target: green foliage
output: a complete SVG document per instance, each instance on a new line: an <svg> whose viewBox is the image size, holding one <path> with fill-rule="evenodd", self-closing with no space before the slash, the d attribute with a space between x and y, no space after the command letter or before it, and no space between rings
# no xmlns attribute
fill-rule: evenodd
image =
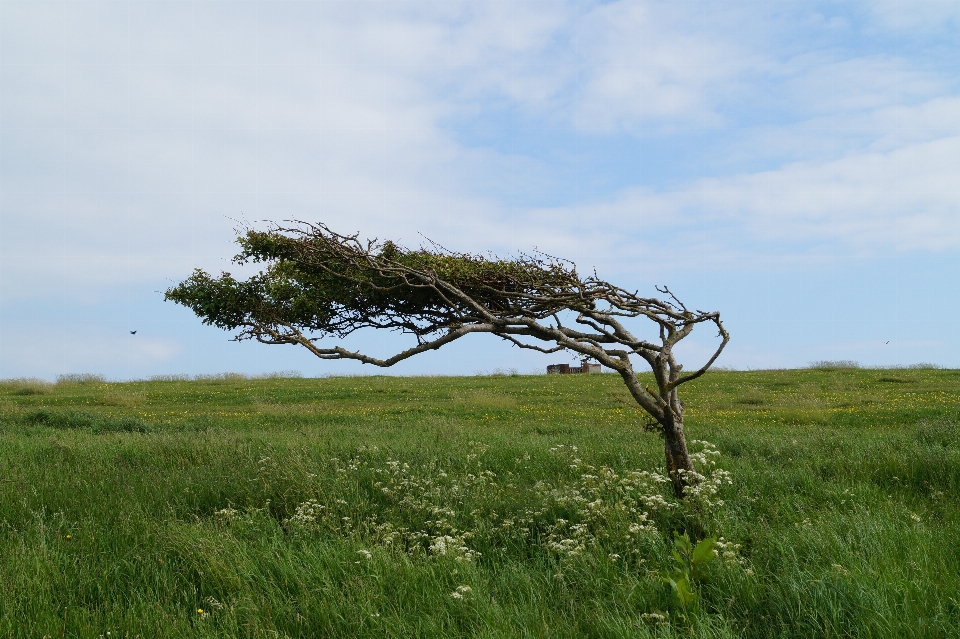
<svg viewBox="0 0 960 639"><path fill-rule="evenodd" d="M363 244L353 238L341 236L323 227L302 226L290 229L276 228L266 231L249 230L237 240L242 250L234 259L237 264L265 263L263 271L245 281L238 280L226 272L216 278L198 269L189 278L166 291L166 299L191 308L204 322L227 330L242 329L239 340L291 326L303 331L342 337L364 327L394 327L423 336L449 329L477 316L476 309L457 296L431 288L433 280L446 281L487 308L500 311L511 310L540 319L565 308L569 304L535 302L532 296L561 292L568 295L570 303L576 303L581 282L574 269L562 263L523 256L507 259L451 252L440 249L405 249L389 241Z"/></svg>
<svg viewBox="0 0 960 639"><path fill-rule="evenodd" d="M705 538L693 546L689 534L685 532L681 535L674 530L673 548L671 552L674 563L672 571L664 574L662 578L665 583L669 584L679 603L685 608L694 605L698 599L695 589L697 582L704 579L707 575L708 566L716 556L715 549L717 538Z"/></svg>

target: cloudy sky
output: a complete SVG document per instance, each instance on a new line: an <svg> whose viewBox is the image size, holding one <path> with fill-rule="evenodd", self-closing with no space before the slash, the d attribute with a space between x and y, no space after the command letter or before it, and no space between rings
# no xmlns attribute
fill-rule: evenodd
<svg viewBox="0 0 960 639"><path fill-rule="evenodd" d="M229 270L237 224L291 218L325 222L336 229L420 244L421 233L454 250L507 253L538 248L648 295L665 283L693 307L721 311L733 340L718 364L738 368L797 367L818 360L853 359L872 366L924 362L960 366L960 2L668 1L278 2L57 2L0 0L0 378L93 372L124 380L160 374L299 370L305 375L380 372L345 362L321 362L295 348L229 342L229 334L202 325L187 309L162 301L162 291L198 267ZM497 369L537 370L554 360L479 336L395 366L394 374L470 374ZM395 335L369 334L351 342L383 356L403 343ZM683 355L693 363L712 343L709 333L692 340Z"/></svg>

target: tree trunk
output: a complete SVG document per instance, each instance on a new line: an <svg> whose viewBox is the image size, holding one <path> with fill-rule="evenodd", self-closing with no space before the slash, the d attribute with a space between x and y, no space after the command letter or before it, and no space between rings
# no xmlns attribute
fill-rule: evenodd
<svg viewBox="0 0 960 639"><path fill-rule="evenodd" d="M684 499L684 489L696 480L689 474L693 472L694 468L688 452L683 427L684 406L677 396L676 389L665 392L661 391L659 406L649 396L657 397L652 390L645 390L631 369L625 368L619 371L629 391L640 406L660 425L664 441L664 448L667 471L673 486L675 496L679 499Z"/></svg>
<svg viewBox="0 0 960 639"><path fill-rule="evenodd" d="M668 415L662 424L663 428L664 445L667 470L673 486L675 496L679 499L684 499L684 489L694 481L688 474L694 470L687 448L682 419L674 415Z"/></svg>

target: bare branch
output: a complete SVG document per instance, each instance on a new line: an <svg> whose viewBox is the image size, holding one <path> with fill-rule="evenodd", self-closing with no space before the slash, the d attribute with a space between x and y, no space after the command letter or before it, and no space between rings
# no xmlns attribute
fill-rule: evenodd
<svg viewBox="0 0 960 639"><path fill-rule="evenodd" d="M712 366L723 350L729 341L730 337L728 332L723 328L718 315L716 321L719 330L719 335L723 340L710 359L701 368L694 372L678 378L671 386L674 388L701 376Z"/></svg>
<svg viewBox="0 0 960 639"><path fill-rule="evenodd" d="M436 350L442 346L468 334L476 332L492 332L492 326L472 325L455 330L440 338L403 351L387 359L380 359L368 356L361 353L350 351L338 346L330 349L317 348L312 341L304 337L296 342L304 346L321 359L351 359L382 367L388 367L415 355L430 350Z"/></svg>
<svg viewBox="0 0 960 639"><path fill-rule="evenodd" d="M521 348L533 350L543 353L549 354L566 350L563 346L556 346L548 348L538 346L534 344L527 344L505 333L494 333L498 336L507 341L508 341Z"/></svg>

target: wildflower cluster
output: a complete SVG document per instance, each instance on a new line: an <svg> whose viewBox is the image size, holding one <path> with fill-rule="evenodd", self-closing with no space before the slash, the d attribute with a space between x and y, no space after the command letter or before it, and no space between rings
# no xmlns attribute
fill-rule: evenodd
<svg viewBox="0 0 960 639"><path fill-rule="evenodd" d="M448 535L442 535L431 538L429 548L431 554L437 556L450 556L458 560L467 561L471 561L481 553L472 550L467 546L465 537L471 533L466 533L455 537Z"/></svg>
<svg viewBox="0 0 960 639"><path fill-rule="evenodd" d="M738 544L728 541L722 536L717 539L714 545L714 549L716 556L722 560L729 566L738 565L745 566L745 559L738 554L742 544Z"/></svg>
<svg viewBox="0 0 960 639"><path fill-rule="evenodd" d="M654 625L662 626L669 625L668 613L651 612L653 613L642 613L640 616L641 620Z"/></svg>
<svg viewBox="0 0 960 639"><path fill-rule="evenodd" d="M679 470L687 477L689 482L685 489L684 494L689 504L707 509L724 506L723 500L716 498L723 484L732 484L732 478L729 472L716 467L716 459L720 454L712 443L702 440L691 440L690 444L702 446L702 451L691 453L690 457L703 472Z"/></svg>
<svg viewBox="0 0 960 639"><path fill-rule="evenodd" d="M321 504L314 498L300 504L296 509L295 513L286 522L291 529L297 531L302 531L311 529L322 519L323 513L326 509L325 505Z"/></svg>
<svg viewBox="0 0 960 639"><path fill-rule="evenodd" d="M460 600L464 599L472 590L471 586L466 585L462 585L457 587L455 591L449 594L452 598Z"/></svg>
<svg viewBox="0 0 960 639"><path fill-rule="evenodd" d="M561 556L569 557L579 555L589 547L594 545L596 539L591 533L587 524L583 523L570 525L566 519L558 519L553 526L546 543L548 549Z"/></svg>

